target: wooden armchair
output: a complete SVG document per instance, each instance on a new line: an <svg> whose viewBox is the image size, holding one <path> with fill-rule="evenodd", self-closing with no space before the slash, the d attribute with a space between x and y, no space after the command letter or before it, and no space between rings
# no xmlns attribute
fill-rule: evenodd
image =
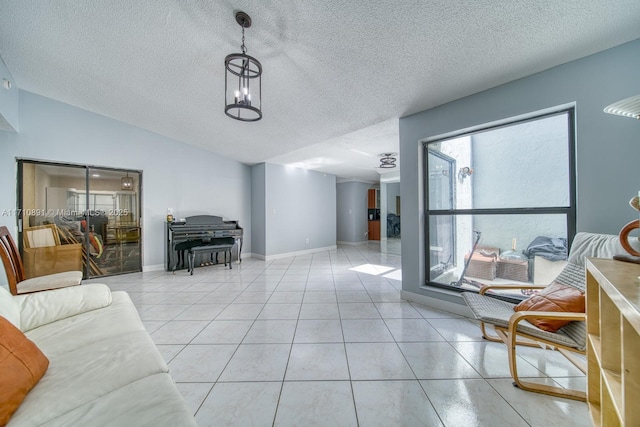
<svg viewBox="0 0 640 427"><path fill-rule="evenodd" d="M83 245L77 242L73 243L62 244L60 240L59 229L54 223L44 225L24 228L23 235L23 255L22 257L26 278L31 278L69 271L81 271L83 260Z"/></svg>
<svg viewBox="0 0 640 427"><path fill-rule="evenodd" d="M519 378L517 368L517 345L540 347L545 349L558 351L583 372L587 373L584 359L576 355L585 355L586 345L586 313L543 311L514 311L515 304L491 296L490 291L500 289L534 289L547 287L534 285L486 285L478 293L464 292L462 295L475 317L480 321L482 337L490 341L505 343L507 348L510 371L514 381L514 385L522 389L577 400L586 401L585 391L568 389L525 381ZM574 239L567 264L555 280L558 284L574 287L584 292L586 280L584 260L588 257L610 258L623 250L617 236L586 233L578 233ZM570 322L553 333L543 330L528 321L534 319L565 320ZM489 333L490 328L495 331L495 336Z"/></svg>
<svg viewBox="0 0 640 427"><path fill-rule="evenodd" d="M0 229L0 253L8 282L10 292L14 295L78 285L82 282L82 271L67 271L30 278L26 276L22 259L15 243L7 227L2 226Z"/></svg>

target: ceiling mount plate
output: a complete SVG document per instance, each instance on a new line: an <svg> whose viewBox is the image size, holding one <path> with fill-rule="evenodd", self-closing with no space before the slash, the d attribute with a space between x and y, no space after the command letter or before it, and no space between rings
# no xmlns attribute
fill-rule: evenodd
<svg viewBox="0 0 640 427"><path fill-rule="evenodd" d="M249 15L242 11L238 11L235 15L236 20L239 25L244 28L248 28L251 27L251 23L252 23L251 19Z"/></svg>

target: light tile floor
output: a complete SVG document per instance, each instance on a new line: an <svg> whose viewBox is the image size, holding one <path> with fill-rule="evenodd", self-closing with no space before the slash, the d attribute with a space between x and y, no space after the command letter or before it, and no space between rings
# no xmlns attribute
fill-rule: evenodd
<svg viewBox="0 0 640 427"><path fill-rule="evenodd" d="M381 252L379 246L373 244L360 246L343 246L337 250L270 261L247 258L229 270L220 265L197 268L193 277L184 271L139 273L100 279L114 290L126 290L132 297L149 332L168 363L173 377L201 426L493 426L591 426L585 403L522 391L512 386L505 349L499 344L483 341L475 321L401 300L400 256ZM586 387L584 375L558 355L526 347L519 361L520 375L567 386Z"/></svg>

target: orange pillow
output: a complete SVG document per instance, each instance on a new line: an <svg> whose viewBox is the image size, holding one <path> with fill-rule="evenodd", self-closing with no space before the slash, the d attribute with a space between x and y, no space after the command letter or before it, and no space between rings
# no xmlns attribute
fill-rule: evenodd
<svg viewBox="0 0 640 427"><path fill-rule="evenodd" d="M537 311L558 312L585 313L585 294L577 288L554 282L539 293L534 294L514 307L514 311ZM549 319L541 318L530 318L528 321L539 328L549 332L554 332L571 322L566 320Z"/></svg>
<svg viewBox="0 0 640 427"><path fill-rule="evenodd" d="M37 383L47 370L49 362L45 355L18 329L6 319L0 316L0 426L7 424L11 416L18 408L28 393Z"/></svg>

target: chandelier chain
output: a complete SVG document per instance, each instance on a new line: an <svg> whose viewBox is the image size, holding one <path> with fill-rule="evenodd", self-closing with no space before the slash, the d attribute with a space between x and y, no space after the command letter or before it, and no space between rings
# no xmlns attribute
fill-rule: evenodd
<svg viewBox="0 0 640 427"><path fill-rule="evenodd" d="M241 49L243 54L246 54L247 48L246 50L245 41L245 26L243 23L242 28L242 40Z"/></svg>

